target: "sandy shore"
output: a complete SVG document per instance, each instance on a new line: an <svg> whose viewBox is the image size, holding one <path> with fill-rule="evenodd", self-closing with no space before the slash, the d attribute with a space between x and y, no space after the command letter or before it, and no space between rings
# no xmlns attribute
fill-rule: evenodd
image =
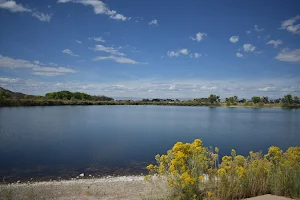
<svg viewBox="0 0 300 200"><path fill-rule="evenodd" d="M105 200L122 199L128 200L147 199L147 200L154 199L164 199L169 193L166 182L157 178L150 182L144 181L144 176L123 176L121 177L110 177L98 179L88 179L70 180L29 183L16 183L5 185L0 185L0 199L16 199L29 200L44 199L73 200L88 200L101 199Z"/></svg>
<svg viewBox="0 0 300 200"><path fill-rule="evenodd" d="M64 200L94 200L98 199L105 200L116 200L120 199L125 200L157 200L170 199L168 197L170 193L169 189L165 180L158 178L152 178L152 181L144 181L144 176L122 176L118 177L110 177L94 179L95 178L87 179L81 179L56 181L25 183L16 183L4 185L0 185L0 200L47 200L51 199ZM246 199L251 200L292 200L288 198L269 195L265 195Z"/></svg>

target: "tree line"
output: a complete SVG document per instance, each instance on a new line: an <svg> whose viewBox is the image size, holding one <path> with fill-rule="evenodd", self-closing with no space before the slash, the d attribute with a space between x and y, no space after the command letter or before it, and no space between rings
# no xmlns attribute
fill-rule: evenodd
<svg viewBox="0 0 300 200"><path fill-rule="evenodd" d="M114 100L113 98L104 96L93 96L88 94L77 92L64 91L61 91L57 92L51 92L46 94L45 96L47 99L64 100L81 100L98 101L110 101Z"/></svg>
<svg viewBox="0 0 300 200"><path fill-rule="evenodd" d="M7 90L2 89L0 92L0 100L13 99L17 99L36 100L64 100L77 101L81 100L96 101L111 101L115 100L113 98L102 95L102 96L94 96L87 94L79 92L62 91L56 92L52 92L48 93L44 96L36 96L25 94L19 93L15 93ZM18 96L14 95L18 94Z"/></svg>
<svg viewBox="0 0 300 200"><path fill-rule="evenodd" d="M297 96L293 96L290 94L284 96L284 97L276 99L270 99L266 96L261 97L259 96L254 96L250 99L247 100L244 98L239 99L237 96L228 97L223 100L220 99L220 96L212 94L205 98L196 98L192 100L166 99L155 98L151 99L133 100L114 100L113 98L105 96L95 96L79 92L71 92L66 90L57 92L52 92L48 93L44 96L36 96L19 93L16 93L0 88L0 106L40 106L63 105L165 105L188 106L236 106L259 107L277 107L296 108L300 108L300 98Z"/></svg>

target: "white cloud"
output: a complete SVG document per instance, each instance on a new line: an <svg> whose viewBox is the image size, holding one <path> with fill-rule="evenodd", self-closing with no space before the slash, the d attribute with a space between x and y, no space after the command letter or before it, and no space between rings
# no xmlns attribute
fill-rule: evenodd
<svg viewBox="0 0 300 200"><path fill-rule="evenodd" d="M272 78L268 79L250 80L241 78L231 79L221 79L215 80L202 78L202 79L191 78L183 79L168 79L164 77L157 79L139 79L122 81L106 82L89 82L88 84L84 82L61 80L60 82L54 81L41 82L36 80L28 79L22 79L15 77L0 77L0 84L1 86L5 85L5 88L14 91L31 94L42 95L50 91L56 91L65 90L83 92L95 95L105 95L115 97L121 97L158 98L196 98L207 97L212 93L219 95L223 98L236 95L240 98L245 98L249 99L253 96L260 96L267 95L270 99L282 97L284 95L288 93L298 96L300 95L300 87L299 78L295 77L296 78Z"/></svg>
<svg viewBox="0 0 300 200"><path fill-rule="evenodd" d="M93 61L108 60L113 60L118 63L125 64L147 64L149 63L144 63L138 62L129 58L124 57L110 56L105 57L101 56L97 56L99 57L95 57L93 60Z"/></svg>
<svg viewBox="0 0 300 200"><path fill-rule="evenodd" d="M70 49L64 49L62 52L71 56L79 56L75 54L74 54Z"/></svg>
<svg viewBox="0 0 300 200"><path fill-rule="evenodd" d="M261 87L263 88L258 88L258 91L266 92L271 91L275 91L275 87Z"/></svg>
<svg viewBox="0 0 300 200"><path fill-rule="evenodd" d="M169 57L178 57L179 56L179 52L177 51L178 52L172 51L168 51L167 54Z"/></svg>
<svg viewBox="0 0 300 200"><path fill-rule="evenodd" d="M251 30L249 30L245 32L248 34L251 34Z"/></svg>
<svg viewBox="0 0 300 200"><path fill-rule="evenodd" d="M300 34L300 24L299 24L292 26L288 26L286 29L290 32L292 32L294 34Z"/></svg>
<svg viewBox="0 0 300 200"><path fill-rule="evenodd" d="M50 22L52 15L53 14L45 14L41 12L37 11L36 11L32 13L32 16L36 18L41 21L46 22Z"/></svg>
<svg viewBox="0 0 300 200"><path fill-rule="evenodd" d="M38 75L42 75L42 73L36 73L39 72L44 72L53 73L57 73L57 75L63 75L69 73L74 73L78 72L70 68L62 67L57 67L57 65L55 64L45 64L41 63L38 61L31 62L26 60L16 59L8 57L3 57L5 56L0 55L0 68L4 68L17 69L22 68L26 69L30 69L34 71L33 74Z"/></svg>
<svg viewBox="0 0 300 200"><path fill-rule="evenodd" d="M288 62L292 62L299 63L300 61L300 49L291 50L289 49L284 49L279 53L278 54L275 58L276 59L280 61Z"/></svg>
<svg viewBox="0 0 300 200"><path fill-rule="evenodd" d="M0 0L0 8L3 9L9 10L9 11L14 13L17 12L31 12L31 10L22 6L21 4L18 4L14 1L12 1Z"/></svg>
<svg viewBox="0 0 300 200"><path fill-rule="evenodd" d="M231 36L233 37L229 37L231 38L229 39L231 43L237 43L239 40L239 36Z"/></svg>
<svg viewBox="0 0 300 200"><path fill-rule="evenodd" d="M188 49L184 48L185 49L181 49L176 51L168 51L167 54L169 57L177 57L181 54L186 55L190 54L189 53Z"/></svg>
<svg viewBox="0 0 300 200"><path fill-rule="evenodd" d="M300 20L300 15L297 15L297 16L287 20L283 21L281 25L281 29L285 29L290 32L294 34L300 34L300 24L293 25L299 20Z"/></svg>
<svg viewBox="0 0 300 200"><path fill-rule="evenodd" d="M117 15L110 15L110 18L113 19L125 21L128 19L128 20L132 19L130 17L128 18L120 14L115 14Z"/></svg>
<svg viewBox="0 0 300 200"><path fill-rule="evenodd" d="M257 48L251 44L244 44L243 46L243 50L246 52L252 52Z"/></svg>
<svg viewBox="0 0 300 200"><path fill-rule="evenodd" d="M8 0L0 0L0 9L4 9L8 10L13 13L20 12L29 12L33 14L31 15L41 21L46 22L50 22L52 15L53 14L45 14L41 12L34 10L28 9L30 8L25 8L22 4L18 4L14 1L12 0L6 1Z"/></svg>
<svg viewBox="0 0 300 200"><path fill-rule="evenodd" d="M77 43L81 44L82 42L83 41L75 40Z"/></svg>
<svg viewBox="0 0 300 200"><path fill-rule="evenodd" d="M201 54L197 53L194 53L194 57L197 58L201 57Z"/></svg>
<svg viewBox="0 0 300 200"><path fill-rule="evenodd" d="M238 52L237 54L236 52L236 56L239 57L243 57L243 54L242 54Z"/></svg>
<svg viewBox="0 0 300 200"><path fill-rule="evenodd" d="M18 78L14 78L0 77L0 82L3 83L16 83L21 82L19 81L23 79Z"/></svg>
<svg viewBox="0 0 300 200"><path fill-rule="evenodd" d="M104 38L103 40L102 37L91 37L93 38L89 38L89 40L93 40L97 42L105 42Z"/></svg>
<svg viewBox="0 0 300 200"><path fill-rule="evenodd" d="M255 51L254 53L259 55L264 53L264 51Z"/></svg>
<svg viewBox="0 0 300 200"><path fill-rule="evenodd" d="M34 72L31 74L41 76L59 76L64 75L64 73L54 72Z"/></svg>
<svg viewBox="0 0 300 200"><path fill-rule="evenodd" d="M73 0L58 0L58 3L64 3L71 2Z"/></svg>
<svg viewBox="0 0 300 200"><path fill-rule="evenodd" d="M100 0L58 0L58 3L68 3L68 2L84 4L82 5L87 6L92 6L95 14L102 14L107 15L112 19L125 21L130 19L118 13L114 10L110 10L105 3L104 3Z"/></svg>
<svg viewBox="0 0 300 200"><path fill-rule="evenodd" d="M279 47L277 46L284 43L280 40L271 40L266 43L267 44L272 44L274 47L275 48Z"/></svg>
<svg viewBox="0 0 300 200"><path fill-rule="evenodd" d="M255 31L260 32L265 30L263 29L259 29L257 24L256 26L255 24L254 29Z"/></svg>
<svg viewBox="0 0 300 200"><path fill-rule="evenodd" d="M95 47L93 48L89 48L95 51L101 51L115 55L121 56L125 56L125 54L120 52L116 49L112 47L106 47L102 45L95 45Z"/></svg>
<svg viewBox="0 0 300 200"><path fill-rule="evenodd" d="M189 53L188 49L182 49L178 51L181 52L179 53L186 55L190 54Z"/></svg>
<svg viewBox="0 0 300 200"><path fill-rule="evenodd" d="M199 42L203 40L205 36L208 36L206 35L208 34L199 32L197 33L195 38L191 37L189 37L193 40L195 40Z"/></svg>
<svg viewBox="0 0 300 200"><path fill-rule="evenodd" d="M148 23L150 24L148 25L158 25L158 20L154 19Z"/></svg>
<svg viewBox="0 0 300 200"><path fill-rule="evenodd" d="M201 56L201 54L199 53L196 53L188 55L191 57L189 58L200 58Z"/></svg>

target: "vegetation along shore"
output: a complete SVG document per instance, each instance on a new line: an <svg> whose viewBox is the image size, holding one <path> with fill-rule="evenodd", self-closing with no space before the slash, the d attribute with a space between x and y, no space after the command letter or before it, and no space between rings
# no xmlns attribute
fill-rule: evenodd
<svg viewBox="0 0 300 200"><path fill-rule="evenodd" d="M150 164L147 168L151 174L167 179L169 185L171 189L171 199L220 199L225 200L240 199L267 194L271 194L296 198L300 198L300 147L290 147L285 152L275 146L271 146L265 155L261 152L256 152L250 151L247 157L240 155L233 149L230 156L223 156L219 161L219 148L208 148L203 145L201 139L197 139L192 143L186 143L178 142L164 155L155 155L157 165ZM153 179L150 175L148 179Z"/></svg>
<svg viewBox="0 0 300 200"><path fill-rule="evenodd" d="M282 98L274 99L270 99L264 95L263 97L255 96L248 100L244 99L240 99L236 96L231 97L227 98L221 101L220 96L212 94L206 98L196 98L192 100L166 99L162 99L156 98L152 99L132 100L114 100L113 98L105 96L94 96L87 94L79 92L62 91L56 92L52 92L48 93L44 96L37 96L14 92L4 89L0 87L0 107L19 106L52 106L75 105L148 105L181 106L212 106L235 107L265 108L300 108L300 99L298 96L286 95Z"/></svg>

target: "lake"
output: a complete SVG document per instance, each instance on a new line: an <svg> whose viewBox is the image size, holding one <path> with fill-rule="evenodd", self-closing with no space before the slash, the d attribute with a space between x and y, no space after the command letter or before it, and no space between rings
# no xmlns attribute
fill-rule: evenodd
<svg viewBox="0 0 300 200"><path fill-rule="evenodd" d="M269 146L275 145L285 150L290 146L300 146L300 110L281 109L223 108L193 107L157 106L62 106L60 107L22 107L0 108L0 176L7 182L19 180L44 180L75 177L82 173L94 176L135 174L146 173L145 167L150 163L154 163L154 155L165 153L178 141L191 142L196 138L202 139L205 146L218 146L221 154L229 154L232 148L236 149L237 153L245 155L251 150L266 152Z"/></svg>

